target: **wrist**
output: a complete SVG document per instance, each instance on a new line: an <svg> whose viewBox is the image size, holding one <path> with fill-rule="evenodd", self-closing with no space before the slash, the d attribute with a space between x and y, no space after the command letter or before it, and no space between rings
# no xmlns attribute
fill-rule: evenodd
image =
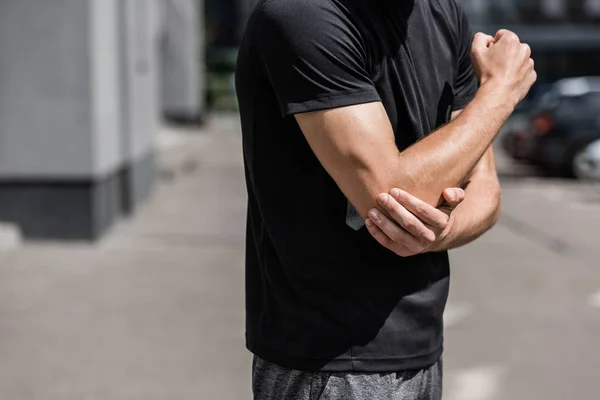
<svg viewBox="0 0 600 400"><path fill-rule="evenodd" d="M482 82L478 93L487 97L491 103L503 110L503 114L510 115L515 109L521 100L508 85L500 79L495 78L491 78Z"/></svg>

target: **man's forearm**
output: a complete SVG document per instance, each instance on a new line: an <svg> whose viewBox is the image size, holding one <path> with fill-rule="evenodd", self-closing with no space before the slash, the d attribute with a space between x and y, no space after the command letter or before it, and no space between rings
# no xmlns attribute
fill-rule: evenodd
<svg viewBox="0 0 600 400"><path fill-rule="evenodd" d="M438 206L442 199L443 190L450 187L462 186L465 180L486 151L502 126L514 109L515 105L505 99L501 92L491 87L483 86L474 99L464 110L461 115L449 124L433 133L400 154L398 158L399 167L398 171L403 171L391 187L399 187L432 205Z"/></svg>
<svg viewBox="0 0 600 400"><path fill-rule="evenodd" d="M494 226L498 219L500 212L500 206L501 188L494 170L493 174L481 172L474 174L467 183L465 190L466 198L451 214L447 233L443 236L437 249L439 251L452 249L463 246L472 242L480 237Z"/></svg>
<svg viewBox="0 0 600 400"><path fill-rule="evenodd" d="M482 84L475 98L457 119L427 136L406 150L399 151L396 145L396 137L403 135L402 129L413 130L414 126L408 121L398 121L395 132L383 103L373 102L295 114L297 122L314 154L350 202L364 219L373 208L378 208L382 211L377 199L381 193L387 193L393 188L401 188L435 207L441 204L443 191L447 188L461 186L470 172L478 162L518 103L526 94L536 78L530 48L520 42L513 32L502 30L494 38L481 34L475 35L471 53L474 68Z"/></svg>

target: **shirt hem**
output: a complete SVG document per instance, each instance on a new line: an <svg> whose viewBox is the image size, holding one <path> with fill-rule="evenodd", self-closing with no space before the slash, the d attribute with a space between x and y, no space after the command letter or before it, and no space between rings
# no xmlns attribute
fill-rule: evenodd
<svg viewBox="0 0 600 400"><path fill-rule="evenodd" d="M344 93L336 95L317 98L302 102L291 102L284 105L282 109L282 114L284 117L290 115L322 110L348 106L381 101L379 94L374 90L372 91L365 91L350 93Z"/></svg>
<svg viewBox="0 0 600 400"><path fill-rule="evenodd" d="M385 357L381 358L341 357L330 359L323 359L305 358L283 354L264 347L248 340L246 344L247 349L256 356L269 362L290 369L312 372L341 372L350 373L354 372L361 373L388 373L422 369L430 367L439 361L443 352L443 344L434 352L427 354L409 357Z"/></svg>

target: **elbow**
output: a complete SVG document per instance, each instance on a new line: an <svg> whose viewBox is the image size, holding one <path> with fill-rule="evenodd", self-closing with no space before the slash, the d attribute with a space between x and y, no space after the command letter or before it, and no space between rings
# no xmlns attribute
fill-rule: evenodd
<svg viewBox="0 0 600 400"><path fill-rule="evenodd" d="M501 214L501 199L502 195L501 190L499 183L498 184L495 191L494 190L493 201L493 206L491 220L491 227L495 226L498 222Z"/></svg>
<svg viewBox="0 0 600 400"><path fill-rule="evenodd" d="M344 190L348 198L362 218L367 218L368 214L371 209L376 208L386 214L386 211L378 204L378 199L381 194L388 193L395 188L401 189L432 205L439 203L440 196L431 191L429 186L422 181L414 167L400 159L397 159L393 162L381 163L377 165L367 164L361 158L352 160L351 167L359 181L344 186L348 190Z"/></svg>
<svg viewBox="0 0 600 400"><path fill-rule="evenodd" d="M494 211L491 218L491 227L494 227L499 221L500 216L501 212L501 208L499 205Z"/></svg>

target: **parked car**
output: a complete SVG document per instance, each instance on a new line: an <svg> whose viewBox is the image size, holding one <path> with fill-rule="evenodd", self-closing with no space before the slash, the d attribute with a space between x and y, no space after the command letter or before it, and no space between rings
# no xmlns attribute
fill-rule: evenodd
<svg viewBox="0 0 600 400"><path fill-rule="evenodd" d="M600 140L600 77L568 78L555 83L551 90L542 96L532 113L530 125L520 144L528 150L523 157L550 172L574 177L589 178L594 168L596 149L596 141Z"/></svg>
<svg viewBox="0 0 600 400"><path fill-rule="evenodd" d="M575 176L581 179L600 182L600 140L596 140L589 145L582 151L578 153L573 161L573 169Z"/></svg>
<svg viewBox="0 0 600 400"><path fill-rule="evenodd" d="M552 84L536 84L528 97L518 106L513 114L503 127L499 136L502 147L513 159L527 162L532 151L530 141L527 140L527 136L530 132L532 115L543 96L551 90L553 86Z"/></svg>
<svg viewBox="0 0 600 400"><path fill-rule="evenodd" d="M518 115L512 115L503 128L500 135L500 139L502 147L507 154L514 159L520 161L526 161L525 150L523 147L523 143L524 139L527 134L530 123L528 114L520 114Z"/></svg>

